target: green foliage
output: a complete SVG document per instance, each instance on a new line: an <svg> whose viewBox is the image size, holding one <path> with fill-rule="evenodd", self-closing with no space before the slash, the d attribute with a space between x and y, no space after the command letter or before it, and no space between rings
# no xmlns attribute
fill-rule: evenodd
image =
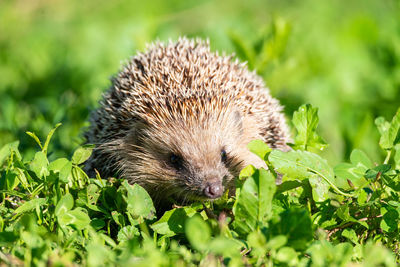
<svg viewBox="0 0 400 267"><path fill-rule="evenodd" d="M326 143L316 132L316 128L318 124L319 119L317 115L318 109L313 107L309 104L300 107L298 111L294 112L293 119L293 123L298 132L298 133L295 139L295 148L301 148L307 151L311 146L317 149L322 150L326 147Z"/></svg>
<svg viewBox="0 0 400 267"><path fill-rule="evenodd" d="M380 117L375 120L375 122L378 128L381 135L381 138L379 143L382 148L388 150L388 149L392 149L394 146L400 142L400 108L392 120L391 123L387 122L384 118Z"/></svg>
<svg viewBox="0 0 400 267"><path fill-rule="evenodd" d="M399 262L400 172L400 117L398 107L400 100L400 63L399 6L397 1L356 0L351 2L307 0L303 1L223 1L93 1L62 0L58 1L0 1L0 265L29 266L57 265L124 266L136 265L151 266L219 265L238 266L354 266L393 266ZM183 36L209 38L212 50L233 52L264 78L271 91L285 106L286 115L294 114L292 122L296 135L290 152L273 151L258 139L250 143L248 148L266 162L266 170L247 166L238 179L236 196L212 203L194 203L190 206L176 207L157 217L151 199L143 188L118 179L103 177L89 177L80 167L91 154L91 147L78 147L82 142L82 128L87 126L87 117L109 83L108 77L118 70L120 61L129 58L151 41L174 39ZM271 180L282 177L282 183L276 186ZM309 105L299 106L303 103L313 103L319 110Z"/></svg>
<svg viewBox="0 0 400 267"><path fill-rule="evenodd" d="M275 177L269 172L263 169L255 170L237 191L236 194L236 200L232 210L235 217L233 224L234 229L239 233L245 234L261 228L262 224L271 213L272 207L272 198L275 192Z"/></svg>
<svg viewBox="0 0 400 267"><path fill-rule="evenodd" d="M201 1L167 1L157 0L147 1L129 0L101 1L60 0L55 2L49 1L26 1L22 8L18 1L0 1L0 100L0 146L19 139L19 149L28 157L33 157L36 149L26 131L33 131L39 136L45 136L58 121L64 123L51 143L49 158L69 157L82 142L82 128L87 126L88 113L96 106L102 93L109 85L109 77L118 71L121 62L145 48L145 44L158 39L163 41L174 40L181 36L209 38L213 51L235 53L240 60L247 61L249 67L263 77L273 96L277 97L285 107L285 113L289 116L303 103L311 103L319 108L321 136L330 143L330 147L321 154L333 165L348 158L355 147L364 150L373 161L380 161L385 154L374 145L380 134L374 125L374 118L381 117L388 119L396 112L400 98L400 42L398 13L400 7L397 1L355 0L351 4L341 1L321 1L317 0L289 1L253 0L245 5L241 0Z"/></svg>
<svg viewBox="0 0 400 267"><path fill-rule="evenodd" d="M29 133L41 148L32 159L24 160L18 150L18 143L14 142L1 147L0 210L0 262L9 265L45 265L49 263L59 266L76 264L92 266L116 265L123 266L127 264L160 266L181 265L215 265L242 266L246 265L319 266L337 265L345 266L357 263L367 266L394 266L400 261L398 248L400 244L400 171L394 163L397 159L391 152L396 143L391 148L383 147L388 154L386 162L376 166L361 149L351 152L350 163L341 163L333 168L321 156L305 150L308 146L293 144L298 150L283 152L271 149L258 139L250 143L248 148L266 161L267 169L259 169L249 166L243 170L238 181L235 196L221 201L201 203L170 209L157 219L152 200L146 191L137 184L131 185L125 180L112 178L106 180L99 177L89 178L79 166L90 156L91 148L85 147L77 148L70 160L62 157L49 162L46 151L49 141L42 146L35 134ZM305 110L316 111L312 106L301 106L294 116L295 124L302 125L318 121L316 112L308 113L306 117L298 115ZM315 123L312 127L298 127L298 140L305 140L303 136L317 136ZM276 185L275 180L278 175L282 175L282 184ZM51 130L46 140L50 140L55 130ZM389 127L396 123L396 115Z"/></svg>

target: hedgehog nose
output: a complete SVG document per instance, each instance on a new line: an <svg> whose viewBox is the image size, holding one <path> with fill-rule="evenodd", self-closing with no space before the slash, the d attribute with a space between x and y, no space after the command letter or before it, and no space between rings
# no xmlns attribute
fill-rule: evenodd
<svg viewBox="0 0 400 267"><path fill-rule="evenodd" d="M204 187L204 193L207 197L211 199L215 199L221 197L223 193L223 188L221 183L219 182L208 182L206 185L205 189Z"/></svg>

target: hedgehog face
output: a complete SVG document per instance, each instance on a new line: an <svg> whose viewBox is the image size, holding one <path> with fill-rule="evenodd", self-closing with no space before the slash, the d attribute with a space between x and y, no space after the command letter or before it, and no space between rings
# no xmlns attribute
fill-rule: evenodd
<svg viewBox="0 0 400 267"><path fill-rule="evenodd" d="M215 149L207 149L204 147L192 147L193 153L187 154L181 150L175 150L169 154L163 160L172 177L181 190L185 197L189 199L215 199L221 197L227 187L234 177L229 170L230 164L225 148L219 149L216 145Z"/></svg>
<svg viewBox="0 0 400 267"><path fill-rule="evenodd" d="M217 199L227 191L234 192L235 186L234 178L238 176L241 169L248 164L258 165L259 159L249 152L246 146L248 142L257 136L244 132L242 124L247 120L237 111L228 111L223 114L214 114L195 121L184 120L180 117L169 120L167 124L159 124L154 128L154 123L142 125L129 142L136 142L131 148L140 148L129 154L134 156L127 160L124 169L126 177L131 177L132 182L138 182L147 189L155 200L171 197L176 201L183 203L195 200Z"/></svg>

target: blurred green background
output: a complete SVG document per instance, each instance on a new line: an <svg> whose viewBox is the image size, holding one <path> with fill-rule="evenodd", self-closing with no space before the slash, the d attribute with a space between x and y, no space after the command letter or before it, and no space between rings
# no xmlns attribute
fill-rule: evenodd
<svg viewBox="0 0 400 267"><path fill-rule="evenodd" d="M89 111L95 107L102 93L110 84L109 78L119 70L120 64L155 39L165 40L176 39L181 36L209 38L213 50L233 52L263 76L273 95L282 101L288 118L302 103L310 103L319 108L320 120L320 133L330 145L324 154L333 164L346 159L353 148L364 149L376 161L383 157L378 147L378 133L374 124L375 117L380 116L390 119L400 105L400 34L399 1L381 0L370 0L324 1L316 0L294 1L257 1L253 0L207 1L190 0L182 1L143 1L13 0L2 0L0 4L0 146L14 140L20 140L20 147L29 158L36 148L34 142L24 131L33 131L42 139L57 122L64 123L57 131L51 145L52 157L67 156L83 141L82 132L87 123Z"/></svg>

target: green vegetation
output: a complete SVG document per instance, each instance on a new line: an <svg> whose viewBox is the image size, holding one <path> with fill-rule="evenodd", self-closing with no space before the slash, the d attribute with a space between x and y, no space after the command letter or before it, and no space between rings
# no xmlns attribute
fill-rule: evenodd
<svg viewBox="0 0 400 267"><path fill-rule="evenodd" d="M160 218L156 218L152 200L145 190L137 185L129 185L126 180L90 178L81 170L80 165L90 156L91 148L80 147L73 154L71 160L60 158L49 162L47 156L52 130L43 144L33 133L28 133L41 148L30 161L24 161L18 149L18 142L9 143L0 150L0 163L2 167L0 185L1 200L0 213L0 261L10 265L68 265L73 262L91 266L124 265L155 266L177 266L192 265L217 266L221 264L232 266L255 265L310 266L346 266L353 262L362 263L366 266L395 266L399 262L400 230L400 159L399 155L400 135L400 109L390 123L379 117L376 123L381 132L380 146L388 154L383 163L375 166L363 151L356 149L351 154L351 163L341 163L333 168L321 156L309 151L326 145L316 132L317 109L305 104L295 113L293 122L298 132L294 146L297 150L286 152L271 149L259 139L249 143L249 149L267 163L268 170L248 166L241 173L237 183L236 196L232 198L225 197L213 203L195 203L190 206L177 207L165 212ZM277 172L283 174L283 184L275 185Z"/></svg>
<svg viewBox="0 0 400 267"><path fill-rule="evenodd" d="M400 113L400 6L397 0L306 1L210 1L131 1L123 0L109 1L47 0L21 1L4 0L0 3L0 265L70 265L75 262L92 266L109 265L179 265L202 264L206 266L224 265L341 266L358 264L368 266L384 265L392 266L399 263L400 189ZM250 143L248 148L266 161L269 170L244 169L238 182L236 197L215 202L174 208L157 219L151 200L145 191L137 185L131 186L122 180L103 177L88 177L80 168L92 149L80 146L89 111L94 108L102 93L109 85L109 77L118 71L119 64L154 40L176 39L181 36L209 38L212 50L234 53L264 78L272 93L284 104L287 117L292 119L294 150L287 153L272 151L260 141ZM275 186L273 182L277 172L283 174L283 184ZM315 130L319 122L319 135ZM48 134L46 141L39 141Z"/></svg>
<svg viewBox="0 0 400 267"><path fill-rule="evenodd" d="M141 1L116 0L111 2L102 0L96 1L60 0L18 1L6 0L0 2L0 146L16 140L20 140L20 148L28 158L34 155L33 145L25 132L32 131L44 137L56 123L62 122L63 126L51 144L53 153L50 157L68 157L82 142L82 127L87 126L88 113L96 106L101 94L109 85L109 77L117 72L122 62L144 48L146 43L159 39L163 40L176 39L181 36L209 38L213 51L234 52L240 59L249 61L249 67L256 70L264 79L274 95L286 106L285 111L289 118L304 102L320 108L320 133L331 146L323 152L330 163L335 164L348 158L353 149L360 148L370 155L373 161L379 161L385 156L375 144L380 135L374 126L374 118L382 116L388 119L396 112L400 98L400 21L398 17L400 7L397 0L380 1L376 0L331 1L306 0L302 1L263 1L253 0L244 2L239 0L205 1L167 1L161 0Z"/></svg>

